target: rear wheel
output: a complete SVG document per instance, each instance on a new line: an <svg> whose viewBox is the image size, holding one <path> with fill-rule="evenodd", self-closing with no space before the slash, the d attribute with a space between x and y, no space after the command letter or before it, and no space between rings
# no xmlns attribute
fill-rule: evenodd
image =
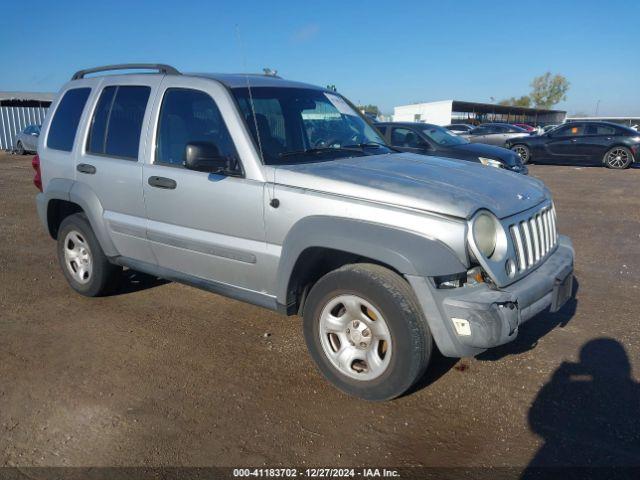
<svg viewBox="0 0 640 480"><path fill-rule="evenodd" d="M531 158L531 153L529 147L525 145L521 144L517 144L513 146L512 145L511 150L518 154L523 164L526 164L530 162Z"/></svg>
<svg viewBox="0 0 640 480"><path fill-rule="evenodd" d="M433 346L431 334L414 294L407 282L397 274L381 266L370 264L356 264L342 267L324 276L312 288L304 308L304 332L306 342L312 357L323 375L338 388L347 393L368 400L386 400L399 396L411 387L423 374L429 362Z"/></svg>
<svg viewBox="0 0 640 480"><path fill-rule="evenodd" d="M614 169L625 169L629 167L633 161L633 157L632 153L628 148L620 146L616 146L609 150L605 155L603 159L606 167Z"/></svg>
<svg viewBox="0 0 640 480"><path fill-rule="evenodd" d="M122 270L109 262L96 238L86 217L83 213L77 213L69 216L62 221L58 234L58 259L64 275L70 286L80 294L91 297L104 295L111 292Z"/></svg>
<svg viewBox="0 0 640 480"><path fill-rule="evenodd" d="M18 155L25 155L26 152L23 145L21 141L18 141L16 147L16 151Z"/></svg>

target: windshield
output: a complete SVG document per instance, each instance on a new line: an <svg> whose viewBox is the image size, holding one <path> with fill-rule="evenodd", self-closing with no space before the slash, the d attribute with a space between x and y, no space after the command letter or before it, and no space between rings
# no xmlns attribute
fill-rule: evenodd
<svg viewBox="0 0 640 480"><path fill-rule="evenodd" d="M422 131L429 139L441 146L452 146L465 144L469 143L469 141L444 128L435 126L431 126L427 128L424 128Z"/></svg>
<svg viewBox="0 0 640 480"><path fill-rule="evenodd" d="M323 161L352 156L372 155L392 152L383 139L342 97L337 94L314 89L274 87L252 87L250 91L245 87L232 89L248 128L252 135L256 145L261 152L265 163L269 165L299 163L314 161ZM252 103L255 111L250 107Z"/></svg>

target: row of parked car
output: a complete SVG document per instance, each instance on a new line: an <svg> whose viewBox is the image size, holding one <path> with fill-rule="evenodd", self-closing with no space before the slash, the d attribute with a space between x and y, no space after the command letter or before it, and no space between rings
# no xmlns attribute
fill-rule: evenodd
<svg viewBox="0 0 640 480"><path fill-rule="evenodd" d="M636 161L640 147L640 133L632 128L608 122L594 121L583 121L547 126L543 129L538 129L522 124L515 125L500 123L483 124L475 127L464 124L449 125L445 127L470 143L481 143L504 147L517 153L524 164L532 162L541 163L575 164L584 165L603 165L610 168L619 169L627 168Z"/></svg>
<svg viewBox="0 0 640 480"><path fill-rule="evenodd" d="M408 122L384 122L375 124L390 145L402 151L467 160L526 174L528 170L526 163L546 163L588 165L601 165L615 169L626 169L636 161L640 147L640 133L632 128L608 122L584 121L535 128L525 124L488 123L475 126L464 124L453 124L442 127L426 123Z"/></svg>
<svg viewBox="0 0 640 480"><path fill-rule="evenodd" d="M475 127L467 124L454 124L443 127L426 123L400 122L374 123L387 143L398 150L421 154L453 158L475 162L524 174L528 173L527 163L542 163L600 165L615 169L625 169L635 163L640 147L640 133L632 128L607 122L593 122L585 121L535 128L522 124L487 123ZM17 154L36 153L41 125L29 125L17 137L16 148Z"/></svg>

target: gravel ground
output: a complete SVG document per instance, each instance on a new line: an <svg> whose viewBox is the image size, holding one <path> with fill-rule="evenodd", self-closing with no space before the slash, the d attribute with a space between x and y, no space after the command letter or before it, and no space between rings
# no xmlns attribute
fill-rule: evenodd
<svg viewBox="0 0 640 480"><path fill-rule="evenodd" d="M418 390L387 403L368 403L345 396L322 379L307 354L298 317L287 317L178 284L132 275L119 295L92 300L75 294L66 284L55 260L55 244L43 231L36 216L30 157L0 156L0 466L272 466L508 466L586 464L640 464L639 386L640 354L638 311L640 288L640 170L615 171L564 166L531 166L531 174L544 180L554 193L561 232L571 236L576 247L577 298L556 314L543 313L525 325L517 341L472 359L453 360L437 357Z"/></svg>

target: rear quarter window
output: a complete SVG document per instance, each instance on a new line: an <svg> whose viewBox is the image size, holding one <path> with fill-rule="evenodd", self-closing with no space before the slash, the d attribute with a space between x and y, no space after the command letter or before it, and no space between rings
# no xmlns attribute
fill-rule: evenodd
<svg viewBox="0 0 640 480"><path fill-rule="evenodd" d="M47 138L47 147L52 149L66 151L70 152L72 150L81 115L91 90L90 88L76 88L69 90L65 93L58 106L53 117Z"/></svg>

